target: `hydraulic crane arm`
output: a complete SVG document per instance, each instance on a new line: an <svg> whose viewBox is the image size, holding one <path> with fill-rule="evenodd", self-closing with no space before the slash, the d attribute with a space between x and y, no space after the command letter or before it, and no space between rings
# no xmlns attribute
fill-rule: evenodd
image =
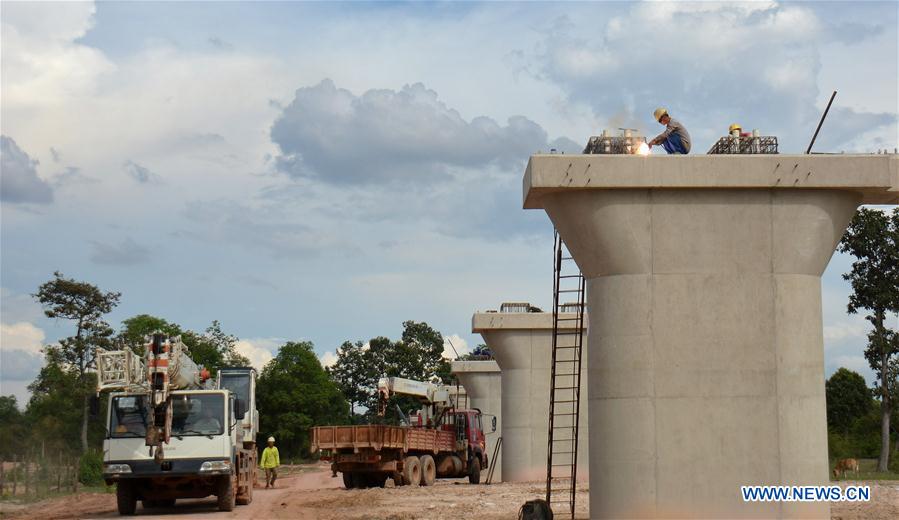
<svg viewBox="0 0 899 520"><path fill-rule="evenodd" d="M425 406L434 407L438 415L448 408L455 407L452 397L446 388L435 384L396 377L380 378L378 385L378 400L379 406L378 415L383 416L386 411L387 403L391 395L405 395L417 398Z"/></svg>

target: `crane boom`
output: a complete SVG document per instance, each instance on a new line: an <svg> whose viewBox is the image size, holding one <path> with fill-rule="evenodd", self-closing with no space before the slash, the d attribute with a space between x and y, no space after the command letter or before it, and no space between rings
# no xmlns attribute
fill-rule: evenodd
<svg viewBox="0 0 899 520"><path fill-rule="evenodd" d="M160 462L163 457L163 443L168 443L171 436L172 408L171 403L171 392L175 390L192 389L200 389L209 377L209 373L200 367L190 358L188 350L179 336L171 338L162 333L154 333L149 338L146 348L145 359L140 359L129 347L119 351L108 351L99 349L97 353L97 393L106 390L121 390L149 395L152 409L146 431L146 445L155 449L155 459Z"/></svg>

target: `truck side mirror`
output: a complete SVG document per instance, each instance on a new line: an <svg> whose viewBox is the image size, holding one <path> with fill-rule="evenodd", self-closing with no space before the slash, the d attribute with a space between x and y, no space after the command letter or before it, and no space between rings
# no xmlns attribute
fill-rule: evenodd
<svg viewBox="0 0 899 520"><path fill-rule="evenodd" d="M99 396L95 395L91 395L89 402L89 413L91 417L95 418L99 416L100 410L100 400Z"/></svg>
<svg viewBox="0 0 899 520"><path fill-rule="evenodd" d="M492 431L492 432L496 432L497 426L497 420L496 416L493 416L491 421Z"/></svg>
<svg viewBox="0 0 899 520"><path fill-rule="evenodd" d="M243 417L245 412L243 408L243 401L240 399L236 399L234 402L234 415L235 419Z"/></svg>

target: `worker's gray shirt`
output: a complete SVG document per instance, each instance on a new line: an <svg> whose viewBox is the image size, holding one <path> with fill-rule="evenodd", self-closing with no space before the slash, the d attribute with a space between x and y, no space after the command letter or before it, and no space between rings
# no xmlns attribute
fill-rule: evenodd
<svg viewBox="0 0 899 520"><path fill-rule="evenodd" d="M666 127L665 131L664 131L652 140L659 143L666 140L672 133L677 133L688 153L691 149L691 139L689 134L685 127L678 121L669 117L669 122Z"/></svg>

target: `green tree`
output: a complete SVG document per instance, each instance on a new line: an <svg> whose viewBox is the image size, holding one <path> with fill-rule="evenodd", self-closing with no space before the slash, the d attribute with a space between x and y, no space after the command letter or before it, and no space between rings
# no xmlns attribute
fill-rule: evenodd
<svg viewBox="0 0 899 520"><path fill-rule="evenodd" d="M147 337L156 332L162 332L170 336L177 336L182 334L182 330L180 326L161 318L146 314L140 314L122 321L122 327L118 339L122 345L130 347L134 352L141 356L145 354L145 349L147 341Z"/></svg>
<svg viewBox="0 0 899 520"><path fill-rule="evenodd" d="M118 336L119 341L141 355L145 353L145 344L148 336L156 332L162 332L170 336L181 336L182 341L187 347L194 362L206 368L214 376L221 367L249 366L250 362L247 358L239 354L236 349L238 338L223 331L218 321L213 321L203 334L183 329L180 325L152 315L142 314L127 319L122 322L122 328Z"/></svg>
<svg viewBox="0 0 899 520"><path fill-rule="evenodd" d="M893 388L896 384L896 372L893 367L899 362L899 340L895 331L888 329L886 322L886 315L899 313L899 208L895 208L890 214L862 207L853 218L839 245L839 250L855 257L851 271L842 276L850 282L854 292L849 297L848 312L853 314L864 308L870 313L865 317L874 325L864 354L879 381L876 391L881 403L881 447L877 471L887 471L889 466L890 444L890 421L893 408Z"/></svg>
<svg viewBox="0 0 899 520"><path fill-rule="evenodd" d="M0 460L12 460L13 455L20 453L25 444L24 442L27 429L24 416L18 408L16 396L12 395L7 396L0 396Z"/></svg>
<svg viewBox="0 0 899 520"><path fill-rule="evenodd" d="M372 368L366 362L366 352L361 341L354 342L346 341L337 350L337 360L334 365L326 370L337 385L350 405L350 413L355 415L357 406L367 406L370 395L367 388L372 378Z"/></svg>
<svg viewBox="0 0 899 520"><path fill-rule="evenodd" d="M28 425L32 433L29 439L30 445L37 441L42 441L47 449L71 452L78 451L81 446L82 398L80 392L84 386L76 370L64 361L60 351L56 349L45 349L45 364L35 379L28 387L31 395L26 411ZM95 430L103 425L93 424L91 430Z"/></svg>
<svg viewBox="0 0 899 520"><path fill-rule="evenodd" d="M844 435L848 435L850 428L856 420L867 413L871 402L870 392L864 379L860 374L845 368L839 368L826 382L827 423L831 431L838 432Z"/></svg>
<svg viewBox="0 0 899 520"><path fill-rule="evenodd" d="M338 351L338 360L329 371L348 401L352 401L354 412L357 406L366 408L369 420L376 420L377 404L377 381L383 377L397 377L448 384L452 381L449 362L443 358L443 336L425 322L405 321L403 325L403 334L401 340L393 341L385 337L378 337L370 339L367 350L361 342L345 342ZM398 418L397 407L405 412L422 406L415 398L404 396L392 396L387 406L385 421L396 422Z"/></svg>
<svg viewBox="0 0 899 520"><path fill-rule="evenodd" d="M309 428L318 425L340 424L348 421L348 406L337 384L330 379L316 355L311 342L289 342L281 347L277 355L263 369L257 382L257 406L260 416L260 446L264 445L264 439L273 434L277 438L280 451L287 456L309 457Z"/></svg>
<svg viewBox="0 0 899 520"><path fill-rule="evenodd" d="M92 390L88 375L95 365L96 348L111 348L113 330L102 317L107 314L119 303L120 293L102 291L95 285L66 278L57 270L53 279L41 285L34 297L42 304L46 317L70 320L75 322L75 335L60 340L58 346L47 347L46 351L57 351L61 362L74 370L78 377L79 386L74 392L82 398L81 444L82 452L88 452L88 442L89 401Z"/></svg>

